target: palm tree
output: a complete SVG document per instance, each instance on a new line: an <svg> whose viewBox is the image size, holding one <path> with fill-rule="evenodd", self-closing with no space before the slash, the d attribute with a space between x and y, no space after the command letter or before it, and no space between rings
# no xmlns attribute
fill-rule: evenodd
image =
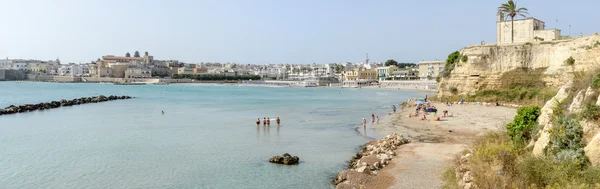
<svg viewBox="0 0 600 189"><path fill-rule="evenodd" d="M528 9L526 8L517 8L517 7L516 3L512 0L510 0L506 3L501 5L498 9L499 12L504 14L505 15L505 19L509 17L511 18L511 42L514 43L514 18L517 16L527 17L526 16L525 14L528 14Z"/></svg>

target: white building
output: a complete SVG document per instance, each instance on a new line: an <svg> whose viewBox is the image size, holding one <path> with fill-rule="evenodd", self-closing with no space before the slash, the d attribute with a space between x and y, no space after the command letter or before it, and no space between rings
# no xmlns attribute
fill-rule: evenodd
<svg viewBox="0 0 600 189"><path fill-rule="evenodd" d="M11 67L12 61L8 59L1 59L0 62L0 69L11 69Z"/></svg>
<svg viewBox="0 0 600 189"><path fill-rule="evenodd" d="M58 75L63 76L69 76L73 77L77 76L81 76L83 75L83 71L82 66L78 64L71 63L67 65L61 65L58 69ZM88 72L89 74L89 71Z"/></svg>
<svg viewBox="0 0 600 189"><path fill-rule="evenodd" d="M538 41L551 41L559 39L561 31L557 29L546 29L543 21L534 18L530 18L520 19L514 20L514 29L511 20L504 20L505 15L498 11L497 24L497 44L505 44L514 43L522 43Z"/></svg>
<svg viewBox="0 0 600 189"><path fill-rule="evenodd" d="M18 70L28 70L28 63L24 61L20 60L14 60L12 64L11 62L11 68L9 69Z"/></svg>

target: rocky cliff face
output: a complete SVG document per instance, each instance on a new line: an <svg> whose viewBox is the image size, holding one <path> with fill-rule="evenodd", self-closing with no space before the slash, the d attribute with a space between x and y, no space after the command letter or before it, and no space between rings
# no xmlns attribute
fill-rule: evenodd
<svg viewBox="0 0 600 189"><path fill-rule="evenodd" d="M507 88L515 84L521 84L552 87L557 89L573 77L573 73L579 71L588 71L596 69L600 67L600 35L596 34L587 37L569 40L545 42L539 42L531 44L487 45L471 46L460 50L461 55L469 57L467 62L463 62L457 63L455 68L447 78L443 78L438 85L438 97L445 97L455 95L471 95L479 90ZM565 61L571 56L575 61L574 65L568 65Z"/></svg>

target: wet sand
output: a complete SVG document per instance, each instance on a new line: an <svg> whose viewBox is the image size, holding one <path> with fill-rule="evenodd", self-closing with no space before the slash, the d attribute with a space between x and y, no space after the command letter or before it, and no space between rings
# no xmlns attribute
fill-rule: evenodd
<svg viewBox="0 0 600 189"><path fill-rule="evenodd" d="M419 117L408 117L409 113L415 113L414 107L404 109L404 111L387 115L377 124L373 125L374 129L384 134L399 133L410 139L411 143L400 146L396 151L398 155L394 157L389 166L384 168L374 179L369 188L441 188L443 184L441 176L445 168L451 165L453 157L471 144L475 138L493 130L503 129L505 125L513 119L516 113L516 108L476 105L454 105L449 107L441 103L433 103L438 109L438 116L442 118L442 111L448 110L450 116L437 121L432 120L433 114L428 115L426 121L422 121Z"/></svg>

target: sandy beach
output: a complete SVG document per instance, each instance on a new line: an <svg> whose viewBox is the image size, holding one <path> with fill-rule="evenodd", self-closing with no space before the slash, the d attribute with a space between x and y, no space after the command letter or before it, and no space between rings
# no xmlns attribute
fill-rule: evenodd
<svg viewBox="0 0 600 189"><path fill-rule="evenodd" d="M443 184L441 176L445 168L451 165L453 156L466 149L477 137L489 131L501 129L514 118L516 112L515 108L478 105L459 105L447 106L441 103L433 103L439 110L437 116L441 117L444 110L449 110L449 117L441 118L441 121L432 121L433 114L428 115L425 122L418 117L409 117L409 113L414 113L414 107L395 113L390 113L381 119L379 123L372 125L374 129L384 134L398 133L409 139L410 143L399 146L396 153L389 165L381 170L377 175L362 179L364 184L368 188L440 188Z"/></svg>

